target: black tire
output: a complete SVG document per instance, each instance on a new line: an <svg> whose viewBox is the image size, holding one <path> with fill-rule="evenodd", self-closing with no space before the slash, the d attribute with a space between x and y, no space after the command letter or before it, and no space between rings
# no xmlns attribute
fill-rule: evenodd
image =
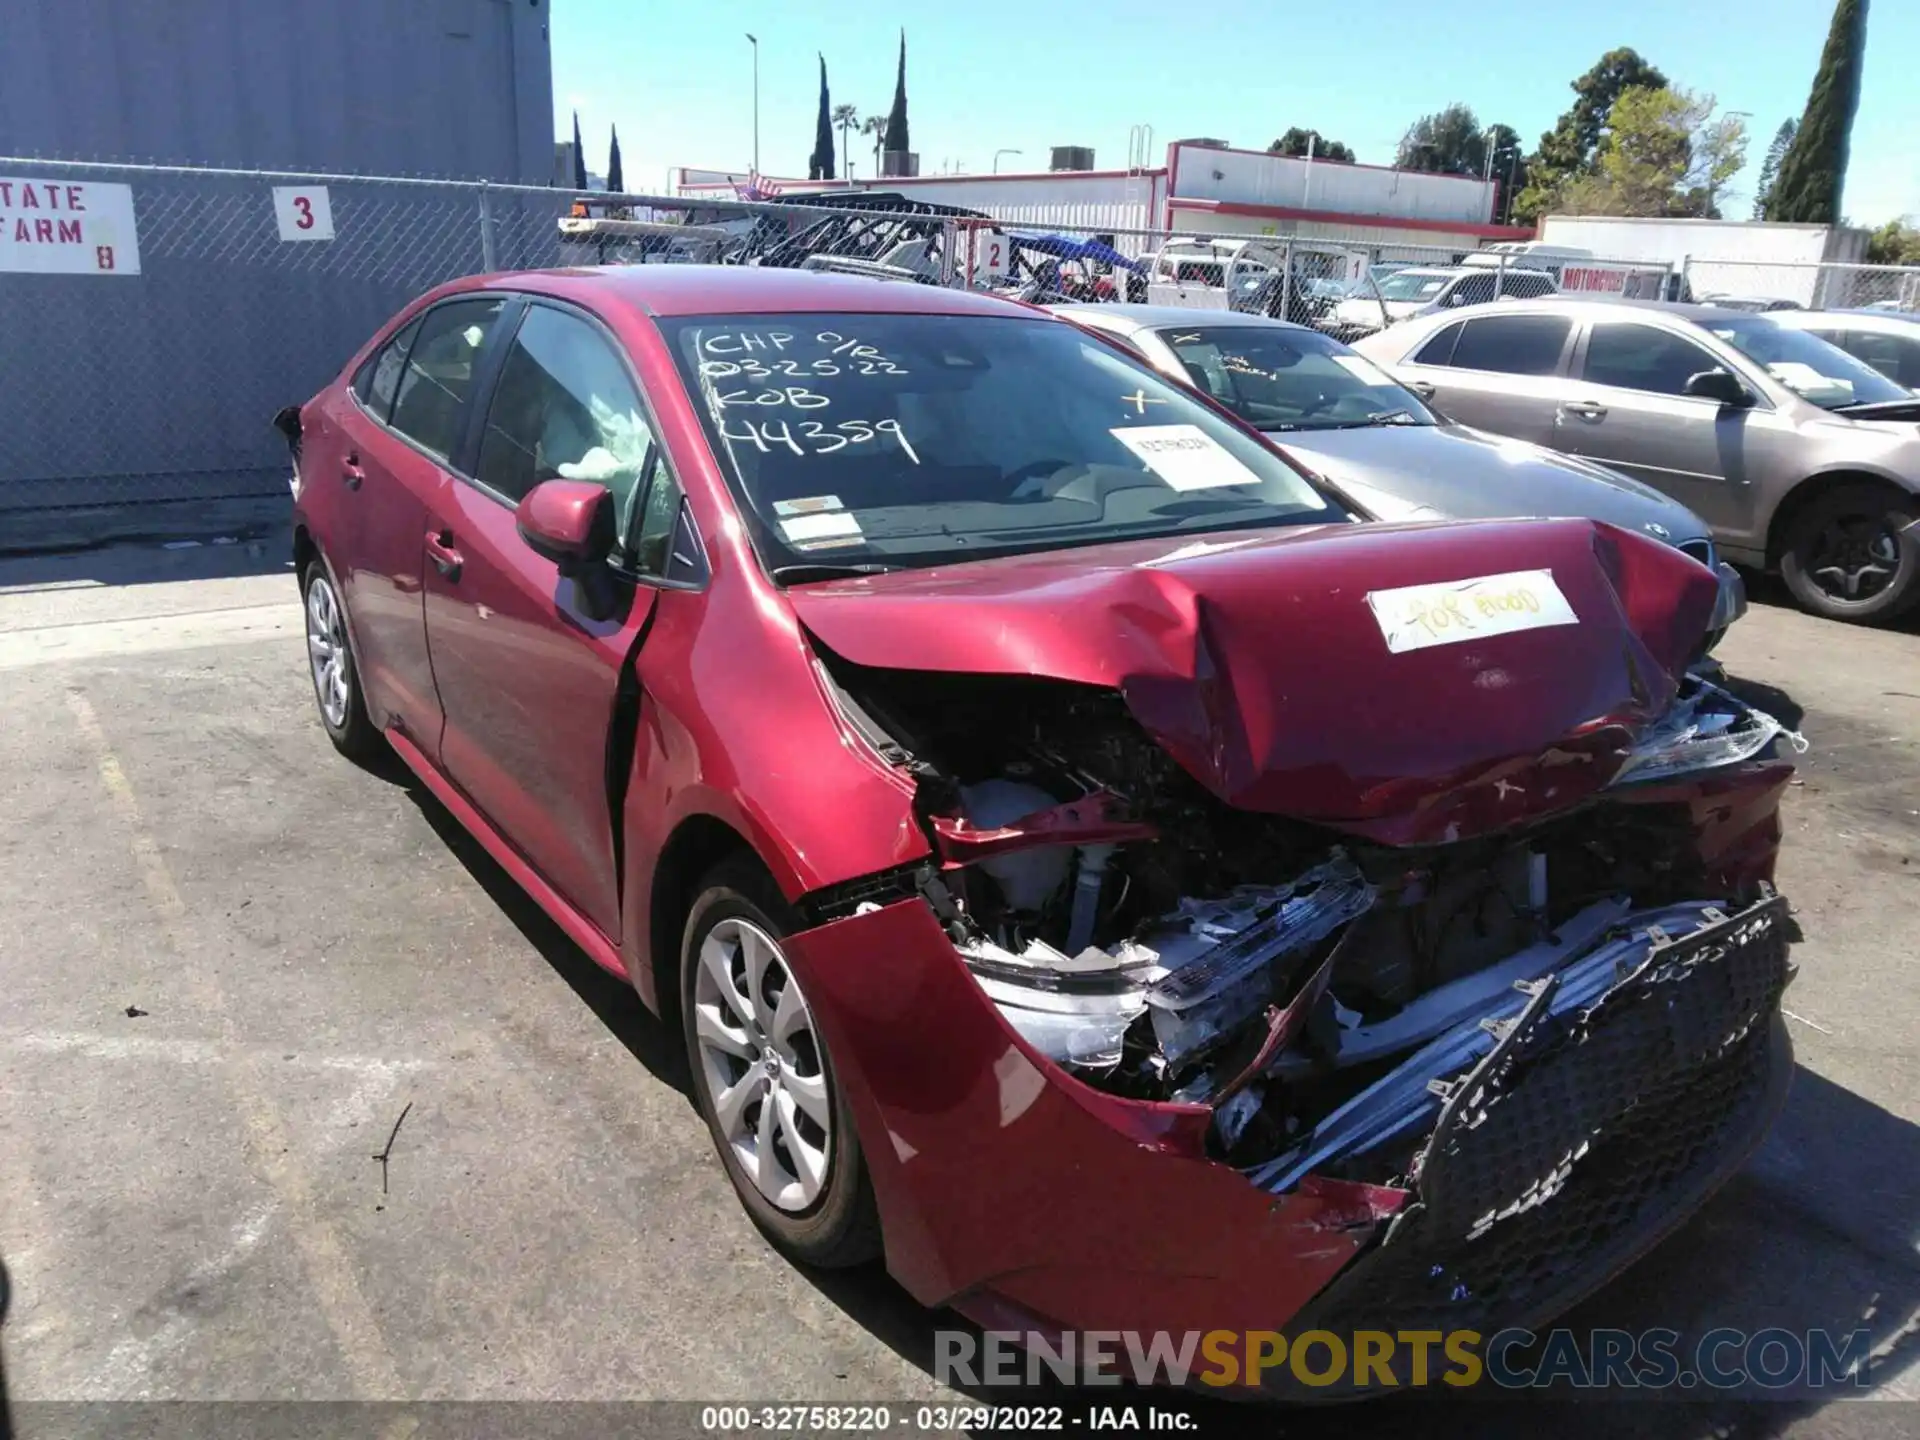
<svg viewBox="0 0 1920 1440"><path fill-rule="evenodd" d="M698 1037L695 987L702 944L723 920L745 921L777 941L800 927L764 869L751 859L738 856L719 865L699 882L682 941L680 991L682 1022L693 1096L736 1194L754 1222L777 1248L801 1263L820 1268L844 1268L869 1262L881 1253L881 1239L878 1215L851 1111L835 1076L823 1039L818 1042L818 1063L825 1080L834 1125L826 1176L818 1197L803 1210L781 1209L760 1192L734 1152L718 1117ZM787 983L798 984L788 971Z"/></svg>
<svg viewBox="0 0 1920 1440"><path fill-rule="evenodd" d="M1840 486L1816 498L1795 516L1784 538L1780 561L1781 574L1799 606L1811 613L1853 623L1879 625L1897 620L1920 600L1920 501L1890 486L1859 484ZM1847 576L1854 576L1858 599L1848 597ZM1861 573L1864 566L1884 567L1887 573Z"/></svg>
<svg viewBox="0 0 1920 1440"><path fill-rule="evenodd" d="M385 738L372 722L366 710L357 667L347 629L345 607L323 562L317 557L309 561L299 580L303 611L303 633L308 643L309 675L314 689L317 716L336 751L363 767L377 763L388 751ZM312 646L315 628L316 586L322 586L338 620L332 640L337 644L341 680L345 690L345 703L330 714L329 697L325 694L320 669L315 663Z"/></svg>

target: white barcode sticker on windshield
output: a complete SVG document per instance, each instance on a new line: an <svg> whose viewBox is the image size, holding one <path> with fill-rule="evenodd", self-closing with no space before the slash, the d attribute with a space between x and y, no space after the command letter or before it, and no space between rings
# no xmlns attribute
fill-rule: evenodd
<svg viewBox="0 0 1920 1440"><path fill-rule="evenodd" d="M1547 569L1540 569L1369 592L1366 597L1391 654L1537 628L1579 624L1579 619Z"/></svg>
<svg viewBox="0 0 1920 1440"><path fill-rule="evenodd" d="M841 511L828 511L783 519L779 522L782 533L789 542L811 541L841 536L858 536L862 533L858 520L851 514Z"/></svg>
<svg viewBox="0 0 1920 1440"><path fill-rule="evenodd" d="M1183 491L1261 483L1261 478L1224 447L1193 424L1121 427L1109 431L1172 489Z"/></svg>

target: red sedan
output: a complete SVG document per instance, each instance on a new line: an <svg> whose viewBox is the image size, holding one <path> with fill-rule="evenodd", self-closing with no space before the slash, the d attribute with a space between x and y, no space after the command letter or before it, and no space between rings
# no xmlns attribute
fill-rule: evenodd
<svg viewBox="0 0 1920 1440"><path fill-rule="evenodd" d="M914 1296L1022 1332L1497 1328L1542 1322L1646 1250L1743 1161L1779 1107L1791 1061L1778 1006L1789 973L1784 903L1770 888L1789 764L1773 757L1779 726L1685 671L1715 606L1715 577L1664 545L1587 520L1372 525L1229 415L1094 336L1022 305L940 289L773 269L652 266L484 277L441 287L399 314L316 399L279 417L295 454L296 550L320 720L349 757L390 747L580 945L685 1033L697 1101L741 1201L774 1243L805 1263L844 1266L879 1254Z"/></svg>

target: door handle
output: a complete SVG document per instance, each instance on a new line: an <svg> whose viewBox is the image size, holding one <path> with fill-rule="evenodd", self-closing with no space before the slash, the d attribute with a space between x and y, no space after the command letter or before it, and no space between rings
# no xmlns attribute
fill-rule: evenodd
<svg viewBox="0 0 1920 1440"><path fill-rule="evenodd" d="M435 568L441 576L451 581L458 581L463 563L463 557L459 551L453 548L453 535L450 529L427 533L425 544L427 553Z"/></svg>
<svg viewBox="0 0 1920 1440"><path fill-rule="evenodd" d="M1405 388L1422 400L1430 400L1435 393L1436 388L1432 383L1416 380L1400 382Z"/></svg>
<svg viewBox="0 0 1920 1440"><path fill-rule="evenodd" d="M343 481L350 490L358 490L365 478L365 472L362 468L357 453L350 453L343 459L341 473Z"/></svg>
<svg viewBox="0 0 1920 1440"><path fill-rule="evenodd" d="M1569 401L1562 404L1560 408L1565 413L1588 419L1596 420L1604 418L1608 412L1606 407L1595 402Z"/></svg>

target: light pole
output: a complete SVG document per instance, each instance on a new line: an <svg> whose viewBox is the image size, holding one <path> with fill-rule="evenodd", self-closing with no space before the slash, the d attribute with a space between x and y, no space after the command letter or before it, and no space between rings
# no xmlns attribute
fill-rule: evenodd
<svg viewBox="0 0 1920 1440"><path fill-rule="evenodd" d="M1010 154L1018 156L1024 154L1021 149L1003 148L995 151L992 163L992 172L997 174L999 158L1003 155Z"/></svg>
<svg viewBox="0 0 1920 1440"><path fill-rule="evenodd" d="M758 61L758 38L749 32L746 36L752 47L752 90L753 142L752 169L757 184L759 174Z"/></svg>

